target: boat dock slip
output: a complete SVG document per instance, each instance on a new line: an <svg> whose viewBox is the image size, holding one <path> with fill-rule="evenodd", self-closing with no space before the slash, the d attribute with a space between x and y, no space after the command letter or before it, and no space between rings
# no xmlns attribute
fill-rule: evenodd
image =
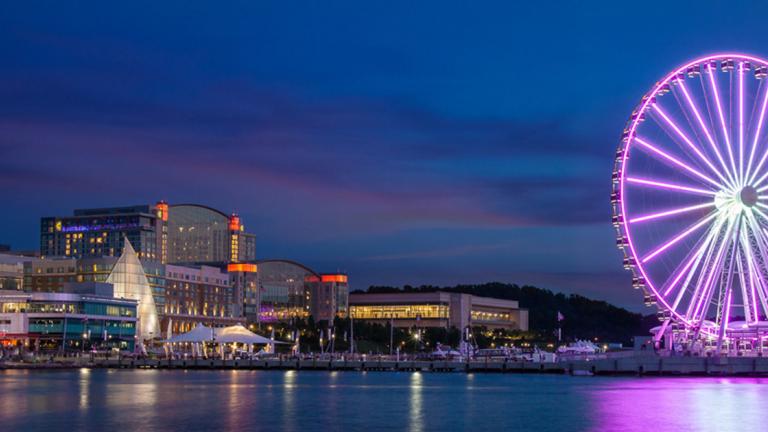
<svg viewBox="0 0 768 432"><path fill-rule="evenodd" d="M638 355L590 360L579 360L545 363L510 361L444 361L414 360L402 361L371 359L363 360L279 359L228 360L199 358L167 360L163 359L73 359L68 362L40 363L7 363L0 368L16 369L79 368L83 367L94 368L191 369L300 370L373 371L472 372L569 374L574 375L611 375L698 376L706 375L727 376L768 376L768 357L667 357L651 355Z"/></svg>

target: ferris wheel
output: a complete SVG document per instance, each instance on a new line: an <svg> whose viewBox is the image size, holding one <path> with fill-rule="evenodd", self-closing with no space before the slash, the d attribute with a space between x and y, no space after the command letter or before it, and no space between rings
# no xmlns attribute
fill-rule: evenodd
<svg viewBox="0 0 768 432"><path fill-rule="evenodd" d="M718 54L694 60L674 70L655 85L634 110L623 133L616 157L612 192L613 222L618 234L617 244L624 253L624 267L633 272L633 286L644 291L646 304L657 306L664 330L670 325L689 333L722 342L731 338L768 336L768 161L768 82L768 61L741 54Z"/></svg>

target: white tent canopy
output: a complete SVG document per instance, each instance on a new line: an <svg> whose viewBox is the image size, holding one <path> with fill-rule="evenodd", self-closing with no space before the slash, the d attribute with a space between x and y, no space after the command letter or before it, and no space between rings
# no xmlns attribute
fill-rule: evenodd
<svg viewBox="0 0 768 432"><path fill-rule="evenodd" d="M284 342L280 342L264 337L252 332L241 325L236 325L228 327L216 329L216 341L223 343L263 344L281 344Z"/></svg>
<svg viewBox="0 0 768 432"><path fill-rule="evenodd" d="M213 341L214 337L214 332L212 328L206 326L200 323L194 328L186 333L176 335L166 340L165 342L173 343L182 342L200 342Z"/></svg>
<svg viewBox="0 0 768 432"><path fill-rule="evenodd" d="M259 344L284 344L259 335L250 331L240 324L223 328L212 328L199 323L197 326L187 333L176 335L164 341L169 343L188 342L205 342L228 343Z"/></svg>

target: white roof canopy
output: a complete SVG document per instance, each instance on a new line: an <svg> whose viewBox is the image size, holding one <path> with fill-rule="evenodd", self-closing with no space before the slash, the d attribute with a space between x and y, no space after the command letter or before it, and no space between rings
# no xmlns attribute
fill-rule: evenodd
<svg viewBox="0 0 768 432"><path fill-rule="evenodd" d="M208 327L200 323L193 329L186 333L178 335L166 340L165 342L175 343L180 342L207 342L230 343L257 344L283 344L284 342L275 341L252 332L240 324L223 328L214 328Z"/></svg>

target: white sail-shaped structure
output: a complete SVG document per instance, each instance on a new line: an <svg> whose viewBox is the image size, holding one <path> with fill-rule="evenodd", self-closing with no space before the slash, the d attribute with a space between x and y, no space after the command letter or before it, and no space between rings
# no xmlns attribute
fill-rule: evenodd
<svg viewBox="0 0 768 432"><path fill-rule="evenodd" d="M158 315L152 291L142 265L131 243L125 237L123 253L113 268L106 282L113 285L114 297L134 300L138 301L137 313L138 319L136 332L139 342L156 336L160 336Z"/></svg>

